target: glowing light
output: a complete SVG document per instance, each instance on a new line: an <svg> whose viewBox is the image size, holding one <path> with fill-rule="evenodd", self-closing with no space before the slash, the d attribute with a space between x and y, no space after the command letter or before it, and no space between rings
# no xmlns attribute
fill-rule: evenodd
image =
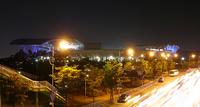
<svg viewBox="0 0 200 107"><path fill-rule="evenodd" d="M108 58L109 60L113 60L115 58L113 56L109 56Z"/></svg>
<svg viewBox="0 0 200 107"><path fill-rule="evenodd" d="M133 57L131 56L128 57L129 60L133 60Z"/></svg>
<svg viewBox="0 0 200 107"><path fill-rule="evenodd" d="M174 57L177 58L178 56L178 54L174 54Z"/></svg>
<svg viewBox="0 0 200 107"><path fill-rule="evenodd" d="M62 40L61 42L60 40L59 47L62 49L67 49L71 48L68 42L64 40Z"/></svg>
<svg viewBox="0 0 200 107"><path fill-rule="evenodd" d="M171 56L169 52L167 55L167 57L170 57Z"/></svg>
<svg viewBox="0 0 200 107"><path fill-rule="evenodd" d="M134 52L135 51L131 48L130 47L127 51L127 53L129 56L133 56Z"/></svg>
<svg viewBox="0 0 200 107"><path fill-rule="evenodd" d="M137 107L198 107L199 103L200 99L199 101L200 96L199 92L198 92L200 88L200 74L199 70L195 69L191 69L190 72L178 78L166 85L160 88L158 88L152 93L148 93L151 95L149 95L143 99L140 99L139 104ZM143 94L142 98L144 96Z"/></svg>
<svg viewBox="0 0 200 107"><path fill-rule="evenodd" d="M140 57L143 58L144 58L144 54L141 54Z"/></svg>
<svg viewBox="0 0 200 107"><path fill-rule="evenodd" d="M161 57L166 57L165 53L163 51L161 54Z"/></svg>
<svg viewBox="0 0 200 107"><path fill-rule="evenodd" d="M100 61L102 59L98 56L95 57L97 61Z"/></svg>
<svg viewBox="0 0 200 107"><path fill-rule="evenodd" d="M35 58L35 62L38 62L40 60L36 59Z"/></svg>
<svg viewBox="0 0 200 107"><path fill-rule="evenodd" d="M183 56L181 59L182 61L186 59L184 58Z"/></svg>
<svg viewBox="0 0 200 107"><path fill-rule="evenodd" d="M48 56L45 58L48 60L51 58Z"/></svg>
<svg viewBox="0 0 200 107"><path fill-rule="evenodd" d="M192 54L191 57L194 58L197 56L194 54Z"/></svg>
<svg viewBox="0 0 200 107"><path fill-rule="evenodd" d="M151 51L150 50L149 55L150 57L154 57L155 56L155 52Z"/></svg>
<svg viewBox="0 0 200 107"><path fill-rule="evenodd" d="M181 48L177 45L167 45L167 47L166 45L164 49L168 51L172 51L170 52L175 53Z"/></svg>

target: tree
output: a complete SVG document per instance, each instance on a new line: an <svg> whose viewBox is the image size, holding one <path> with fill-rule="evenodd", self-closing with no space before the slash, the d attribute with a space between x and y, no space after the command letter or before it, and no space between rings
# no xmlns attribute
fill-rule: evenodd
<svg viewBox="0 0 200 107"><path fill-rule="evenodd" d="M176 68L176 62L172 61L174 60L169 60L168 63L168 71Z"/></svg>
<svg viewBox="0 0 200 107"><path fill-rule="evenodd" d="M73 67L65 66L62 67L59 67L55 69L59 71L56 73L54 74L56 75L51 75L55 82L57 88L58 87L65 95L66 99L68 98L68 93L73 92L75 88L76 88L78 83L77 79L79 79L80 74L80 70L77 69L77 66L71 66ZM67 106L67 103L66 104Z"/></svg>
<svg viewBox="0 0 200 107"><path fill-rule="evenodd" d="M99 68L92 65L88 65L86 68L86 69L90 69L90 71L87 71L86 74L90 76L86 78L88 79L86 80L88 85L90 86L88 86L90 91L91 90L97 89L101 87L104 76L103 74L103 72L104 74L103 69L99 69Z"/></svg>
<svg viewBox="0 0 200 107"><path fill-rule="evenodd" d="M149 74L152 75L151 68L149 62L147 60L141 59L140 61L141 63L141 67L140 65L141 69L141 73L140 74L142 75L140 75L142 78L142 84L143 86L143 82L145 74Z"/></svg>
<svg viewBox="0 0 200 107"><path fill-rule="evenodd" d="M127 62L125 62L124 66L124 70L127 71L132 71L134 68L133 64L129 61Z"/></svg>
<svg viewBox="0 0 200 107"><path fill-rule="evenodd" d="M105 70L104 79L104 83L106 87L110 90L110 101L113 102L114 100L114 87L118 84L120 77L121 76L123 72L122 67L122 63L120 63L114 60L110 61L107 61L105 65L104 66L104 72Z"/></svg>
<svg viewBox="0 0 200 107"><path fill-rule="evenodd" d="M94 101L94 97L101 93L103 91L100 91L102 85L103 77L104 79L103 69L99 69L99 68L92 65L87 65L86 64L85 69L89 69L87 70L85 70L85 76L84 80L85 79L84 81L87 83L88 87L88 92L87 90L88 95L94 96L93 97L93 103ZM88 76L88 77L86 76L87 74ZM87 88L86 86L85 88Z"/></svg>

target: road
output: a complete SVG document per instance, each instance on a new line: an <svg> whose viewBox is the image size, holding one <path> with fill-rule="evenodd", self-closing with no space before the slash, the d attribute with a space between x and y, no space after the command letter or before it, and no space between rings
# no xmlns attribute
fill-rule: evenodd
<svg viewBox="0 0 200 107"><path fill-rule="evenodd" d="M141 96L139 95L129 100L129 103L130 101L132 105L130 106L135 107L200 107L200 71L197 69L192 69L192 71L178 78L166 85L162 87L158 88L156 88L150 92L147 93Z"/></svg>
<svg viewBox="0 0 200 107"><path fill-rule="evenodd" d="M200 107L200 73L199 69L191 69L186 72L188 73L183 73L176 77L165 77L166 79L164 83L159 83L155 84L149 88L146 89L139 94L135 95L132 95L130 94L132 98L130 99L125 103L116 103L110 107Z"/></svg>

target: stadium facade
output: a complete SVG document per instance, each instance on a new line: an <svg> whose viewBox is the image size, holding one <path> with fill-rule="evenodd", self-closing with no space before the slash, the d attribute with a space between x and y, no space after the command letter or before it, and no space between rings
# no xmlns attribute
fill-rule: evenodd
<svg viewBox="0 0 200 107"><path fill-rule="evenodd" d="M68 56L75 57L92 57L97 58L97 56L102 57L112 58L112 56L115 57L119 57L126 56L126 48L122 49L103 49L101 43L97 42L81 42L75 39L68 39L67 41L71 51L70 52L68 55ZM44 51L48 53L51 52L52 48L53 47L57 47L58 44L61 39L15 39L17 40L13 40L10 44L14 45L18 45L25 53L28 53L30 50L32 53L36 53L40 51ZM175 53L179 50L180 47L176 45L157 45L159 46L151 45L139 45L133 48L133 49L138 52L135 52L135 56L137 56L146 51L164 52ZM55 49L59 50L56 48L55 48Z"/></svg>

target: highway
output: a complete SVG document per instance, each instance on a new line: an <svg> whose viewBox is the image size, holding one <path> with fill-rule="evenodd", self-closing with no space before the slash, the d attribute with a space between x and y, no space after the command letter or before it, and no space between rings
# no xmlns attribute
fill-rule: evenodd
<svg viewBox="0 0 200 107"><path fill-rule="evenodd" d="M176 79L168 84L163 86L159 88L155 88L155 89L143 95L139 95L134 97L128 101L130 107L200 107L200 73L199 69L192 69L190 72ZM130 104L131 102L131 106Z"/></svg>

